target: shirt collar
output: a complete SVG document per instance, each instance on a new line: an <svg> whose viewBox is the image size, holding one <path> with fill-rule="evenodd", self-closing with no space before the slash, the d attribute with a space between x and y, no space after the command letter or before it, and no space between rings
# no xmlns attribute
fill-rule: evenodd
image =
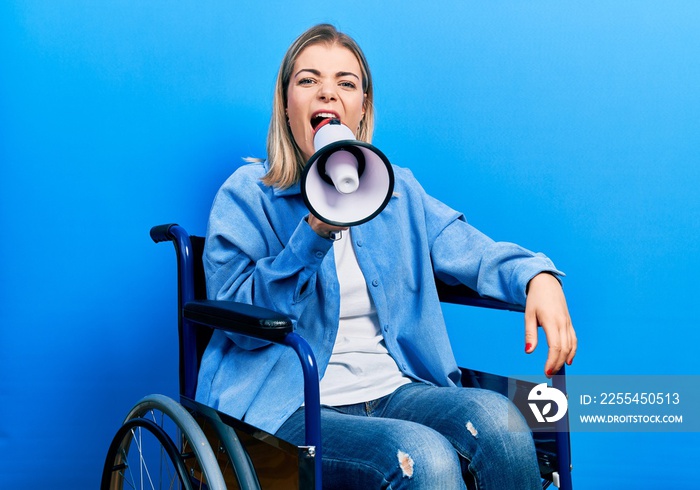
<svg viewBox="0 0 700 490"><path fill-rule="evenodd" d="M286 196L296 195L301 193L300 186L300 181L287 188L281 189L274 186L273 191L274 195L279 197Z"/></svg>
<svg viewBox="0 0 700 490"><path fill-rule="evenodd" d="M278 197L296 195L301 193L300 187L300 183L299 181L289 187L284 189L281 189L275 186L272 187L273 194ZM269 172L269 163L266 159L263 163L265 169L265 173Z"/></svg>

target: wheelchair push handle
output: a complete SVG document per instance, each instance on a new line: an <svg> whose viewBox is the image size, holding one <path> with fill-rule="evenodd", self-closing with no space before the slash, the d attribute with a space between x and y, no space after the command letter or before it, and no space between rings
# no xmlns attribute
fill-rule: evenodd
<svg viewBox="0 0 700 490"><path fill-rule="evenodd" d="M150 232L150 236L152 240L156 243L164 242L165 241L169 241L173 239L173 234L171 231L172 227L179 226L175 223L169 223L155 226L151 228Z"/></svg>

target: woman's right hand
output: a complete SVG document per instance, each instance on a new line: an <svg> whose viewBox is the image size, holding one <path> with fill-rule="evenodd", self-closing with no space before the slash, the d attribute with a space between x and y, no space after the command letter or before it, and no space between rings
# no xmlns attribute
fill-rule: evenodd
<svg viewBox="0 0 700 490"><path fill-rule="evenodd" d="M315 216L311 212L308 216L307 220L312 229L320 236L328 239L332 239L331 234L333 232L338 232L343 231L348 229L348 227L341 227L328 224L322 221Z"/></svg>

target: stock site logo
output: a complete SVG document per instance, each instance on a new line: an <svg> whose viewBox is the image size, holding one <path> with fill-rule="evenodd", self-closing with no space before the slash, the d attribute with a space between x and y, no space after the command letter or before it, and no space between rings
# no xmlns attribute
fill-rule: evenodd
<svg viewBox="0 0 700 490"><path fill-rule="evenodd" d="M568 403L565 395L560 390L548 386L545 382L535 386L530 392L528 396L529 405L538 422L542 423L547 422L555 422L561 419L565 415L568 408ZM556 413L551 415L553 402L556 406Z"/></svg>

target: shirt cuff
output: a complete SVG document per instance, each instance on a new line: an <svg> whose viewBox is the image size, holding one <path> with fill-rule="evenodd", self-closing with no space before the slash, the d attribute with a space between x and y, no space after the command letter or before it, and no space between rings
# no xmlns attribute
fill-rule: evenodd
<svg viewBox="0 0 700 490"><path fill-rule="evenodd" d="M334 242L327 238L322 237L314 231L304 218L299 223L288 244L292 252L303 264L310 265L319 265L323 260L332 246Z"/></svg>

